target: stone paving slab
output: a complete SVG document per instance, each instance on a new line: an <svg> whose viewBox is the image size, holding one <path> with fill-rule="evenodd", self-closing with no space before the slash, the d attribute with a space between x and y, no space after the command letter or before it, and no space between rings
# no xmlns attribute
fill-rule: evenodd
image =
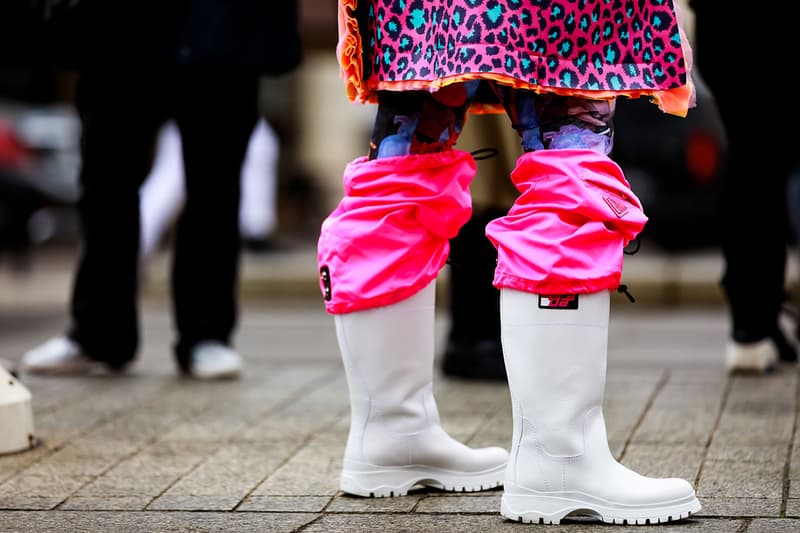
<svg viewBox="0 0 800 533"><path fill-rule="evenodd" d="M317 519L319 515L303 513L224 513L190 512L177 513L167 512L115 512L109 511L91 512L54 511L46 513L38 512L8 512L0 511L0 530L4 533L27 532L51 532L94 533L98 532L135 533L163 531L178 532L229 532L233 533L262 532L293 532Z"/></svg>
<svg viewBox="0 0 800 533"><path fill-rule="evenodd" d="M338 491L338 475L348 427L349 409L346 385L331 320L317 302L301 301L249 304L243 308L236 343L246 360L246 375L239 381L204 383L178 377L170 355L171 319L163 303L149 301L142 306L143 345L139 359L128 374L62 378L21 376L32 392L39 446L29 452L0 456L0 532L79 531L301 531L317 532L374 531L608 531L612 530L716 532L800 531L800 456L797 423L799 387L796 370L785 368L765 377L727 376L721 363L727 325L722 307L653 309L625 306L612 312L606 414L612 451L625 464L647 475L684 477L694 484L705 508L694 518L668 526L615 527L575 520L553 527L525 526L504 520L498 513L501 489L474 494L454 494L419 488L405 497L373 500L344 495ZM509 394L505 384L436 378L435 391L445 429L471 445L508 445L511 429ZM31 345L57 332L64 319L50 309L22 314L14 320L20 334L0 336L0 358L16 362L25 343ZM437 343L442 346L448 320L439 314Z"/></svg>

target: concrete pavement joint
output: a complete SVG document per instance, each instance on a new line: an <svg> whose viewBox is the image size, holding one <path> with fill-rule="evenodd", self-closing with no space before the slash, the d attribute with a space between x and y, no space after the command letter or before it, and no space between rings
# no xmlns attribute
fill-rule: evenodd
<svg viewBox="0 0 800 533"><path fill-rule="evenodd" d="M664 370L658 380L653 390L640 413L640 414L630 431L626 439L618 460L622 461L624 458L629 446L633 440L636 433L643 423L646 417L653 405L656 399L663 389L669 379L669 375L668 371Z"/></svg>
<svg viewBox="0 0 800 533"><path fill-rule="evenodd" d="M782 499L780 511L780 517L785 517L787 508L790 486L790 480L791 460L794 442L797 437L798 419L798 412L800 409L800 379L796 384L794 418L792 430L792 436L787 447L783 475L783 482Z"/></svg>
<svg viewBox="0 0 800 533"><path fill-rule="evenodd" d="M704 449L703 455L694 484L695 490L697 490L703 473L704 468L713 439L719 425L730 395L732 388L732 379L727 377L722 399L720 403L717 415L708 436Z"/></svg>

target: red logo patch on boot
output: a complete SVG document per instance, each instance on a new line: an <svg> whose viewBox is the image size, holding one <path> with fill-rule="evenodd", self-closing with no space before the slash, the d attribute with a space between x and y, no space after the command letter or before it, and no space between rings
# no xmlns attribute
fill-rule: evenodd
<svg viewBox="0 0 800 533"><path fill-rule="evenodd" d="M538 307L541 309L578 309L578 301L579 299L577 294L565 294L563 295L539 295L539 302Z"/></svg>

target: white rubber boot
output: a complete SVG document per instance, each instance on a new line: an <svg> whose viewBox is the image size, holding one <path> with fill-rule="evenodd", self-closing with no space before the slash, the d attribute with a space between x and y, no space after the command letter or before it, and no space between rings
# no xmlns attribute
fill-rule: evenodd
<svg viewBox="0 0 800 533"><path fill-rule="evenodd" d="M609 450L602 408L605 385L609 312L609 292L579 295L576 309L571 309L545 297L509 289L501 289L502 339L513 408L513 440L501 507L501 515L512 520L537 523L557 524L568 515L594 516L607 523L640 524L667 522L687 517L701 508L691 485L684 480L648 478L633 472L617 462Z"/></svg>
<svg viewBox="0 0 800 533"><path fill-rule="evenodd" d="M345 314L335 315L336 329L350 393L351 420L340 485L342 492L371 497L402 496L417 484L446 490L470 492L501 486L508 457L507 451L498 447L472 449L451 438L441 427L432 389L434 354L434 321L435 281L410 298L388 306Z"/></svg>
<svg viewBox="0 0 800 533"><path fill-rule="evenodd" d="M33 415L31 401L32 397L28 389L17 380L17 379L0 364L0 454L22 451L35 446Z"/></svg>

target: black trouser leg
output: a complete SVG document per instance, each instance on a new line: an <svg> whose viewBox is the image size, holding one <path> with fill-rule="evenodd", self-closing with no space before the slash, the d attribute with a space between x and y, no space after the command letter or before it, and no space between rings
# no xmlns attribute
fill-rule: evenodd
<svg viewBox="0 0 800 533"><path fill-rule="evenodd" d="M257 99L258 79L255 75L224 72L194 72L190 70L183 73L186 98L177 116L183 142L186 177L186 204L177 224L172 275L172 294L178 337L175 349L180 368L187 370L191 348L200 341L212 339L228 345L237 320L237 298L240 245L239 224L240 174L250 135L257 121Z"/></svg>
<svg viewBox="0 0 800 533"><path fill-rule="evenodd" d="M733 340L744 343L759 341L767 337L774 338L782 359L795 359L796 355L781 333L778 323L781 306L785 300L785 267L790 230L787 207L787 179L797 157L794 137L779 134L787 124L796 122L792 117L796 106L787 106L786 110L768 102L745 98L736 90L739 59L732 55L724 39L719 39L714 27L731 27L752 22L750 15L726 11L721 18L719 10L702 4L696 12L697 57L700 70L714 96L728 141L727 157L721 178L722 249L726 267L721 282L730 309ZM779 54L765 58L764 71L770 71L783 65Z"/></svg>
<svg viewBox="0 0 800 533"><path fill-rule="evenodd" d="M786 178L778 172L761 172L758 180L741 174L759 173L756 166L747 161L741 161L734 156L731 161L731 168L725 177L722 194L723 236L722 243L725 260L725 269L722 283L731 308L733 332L734 339L741 342L751 342L764 338L774 329L781 306L786 297L784 287L787 239L789 229L785 203ZM755 206L763 206L768 208L753 211Z"/></svg>
<svg viewBox="0 0 800 533"><path fill-rule="evenodd" d="M153 140L161 120L156 104L152 103L139 74L106 73L90 72L83 74L79 82L77 103L82 125L80 182L82 189L78 204L82 243L73 289L71 304L72 325L69 334L91 358L107 363L111 368L122 368L135 357L139 336L137 311L139 222L139 188L148 173L151 160Z"/></svg>
<svg viewBox="0 0 800 533"><path fill-rule="evenodd" d="M485 234L486 223L506 213L498 208L476 213L461 229L456 237L450 241L450 291L449 295L451 326L442 365L445 375L479 379L506 379L500 338L499 291L492 285L497 259L497 252Z"/></svg>

